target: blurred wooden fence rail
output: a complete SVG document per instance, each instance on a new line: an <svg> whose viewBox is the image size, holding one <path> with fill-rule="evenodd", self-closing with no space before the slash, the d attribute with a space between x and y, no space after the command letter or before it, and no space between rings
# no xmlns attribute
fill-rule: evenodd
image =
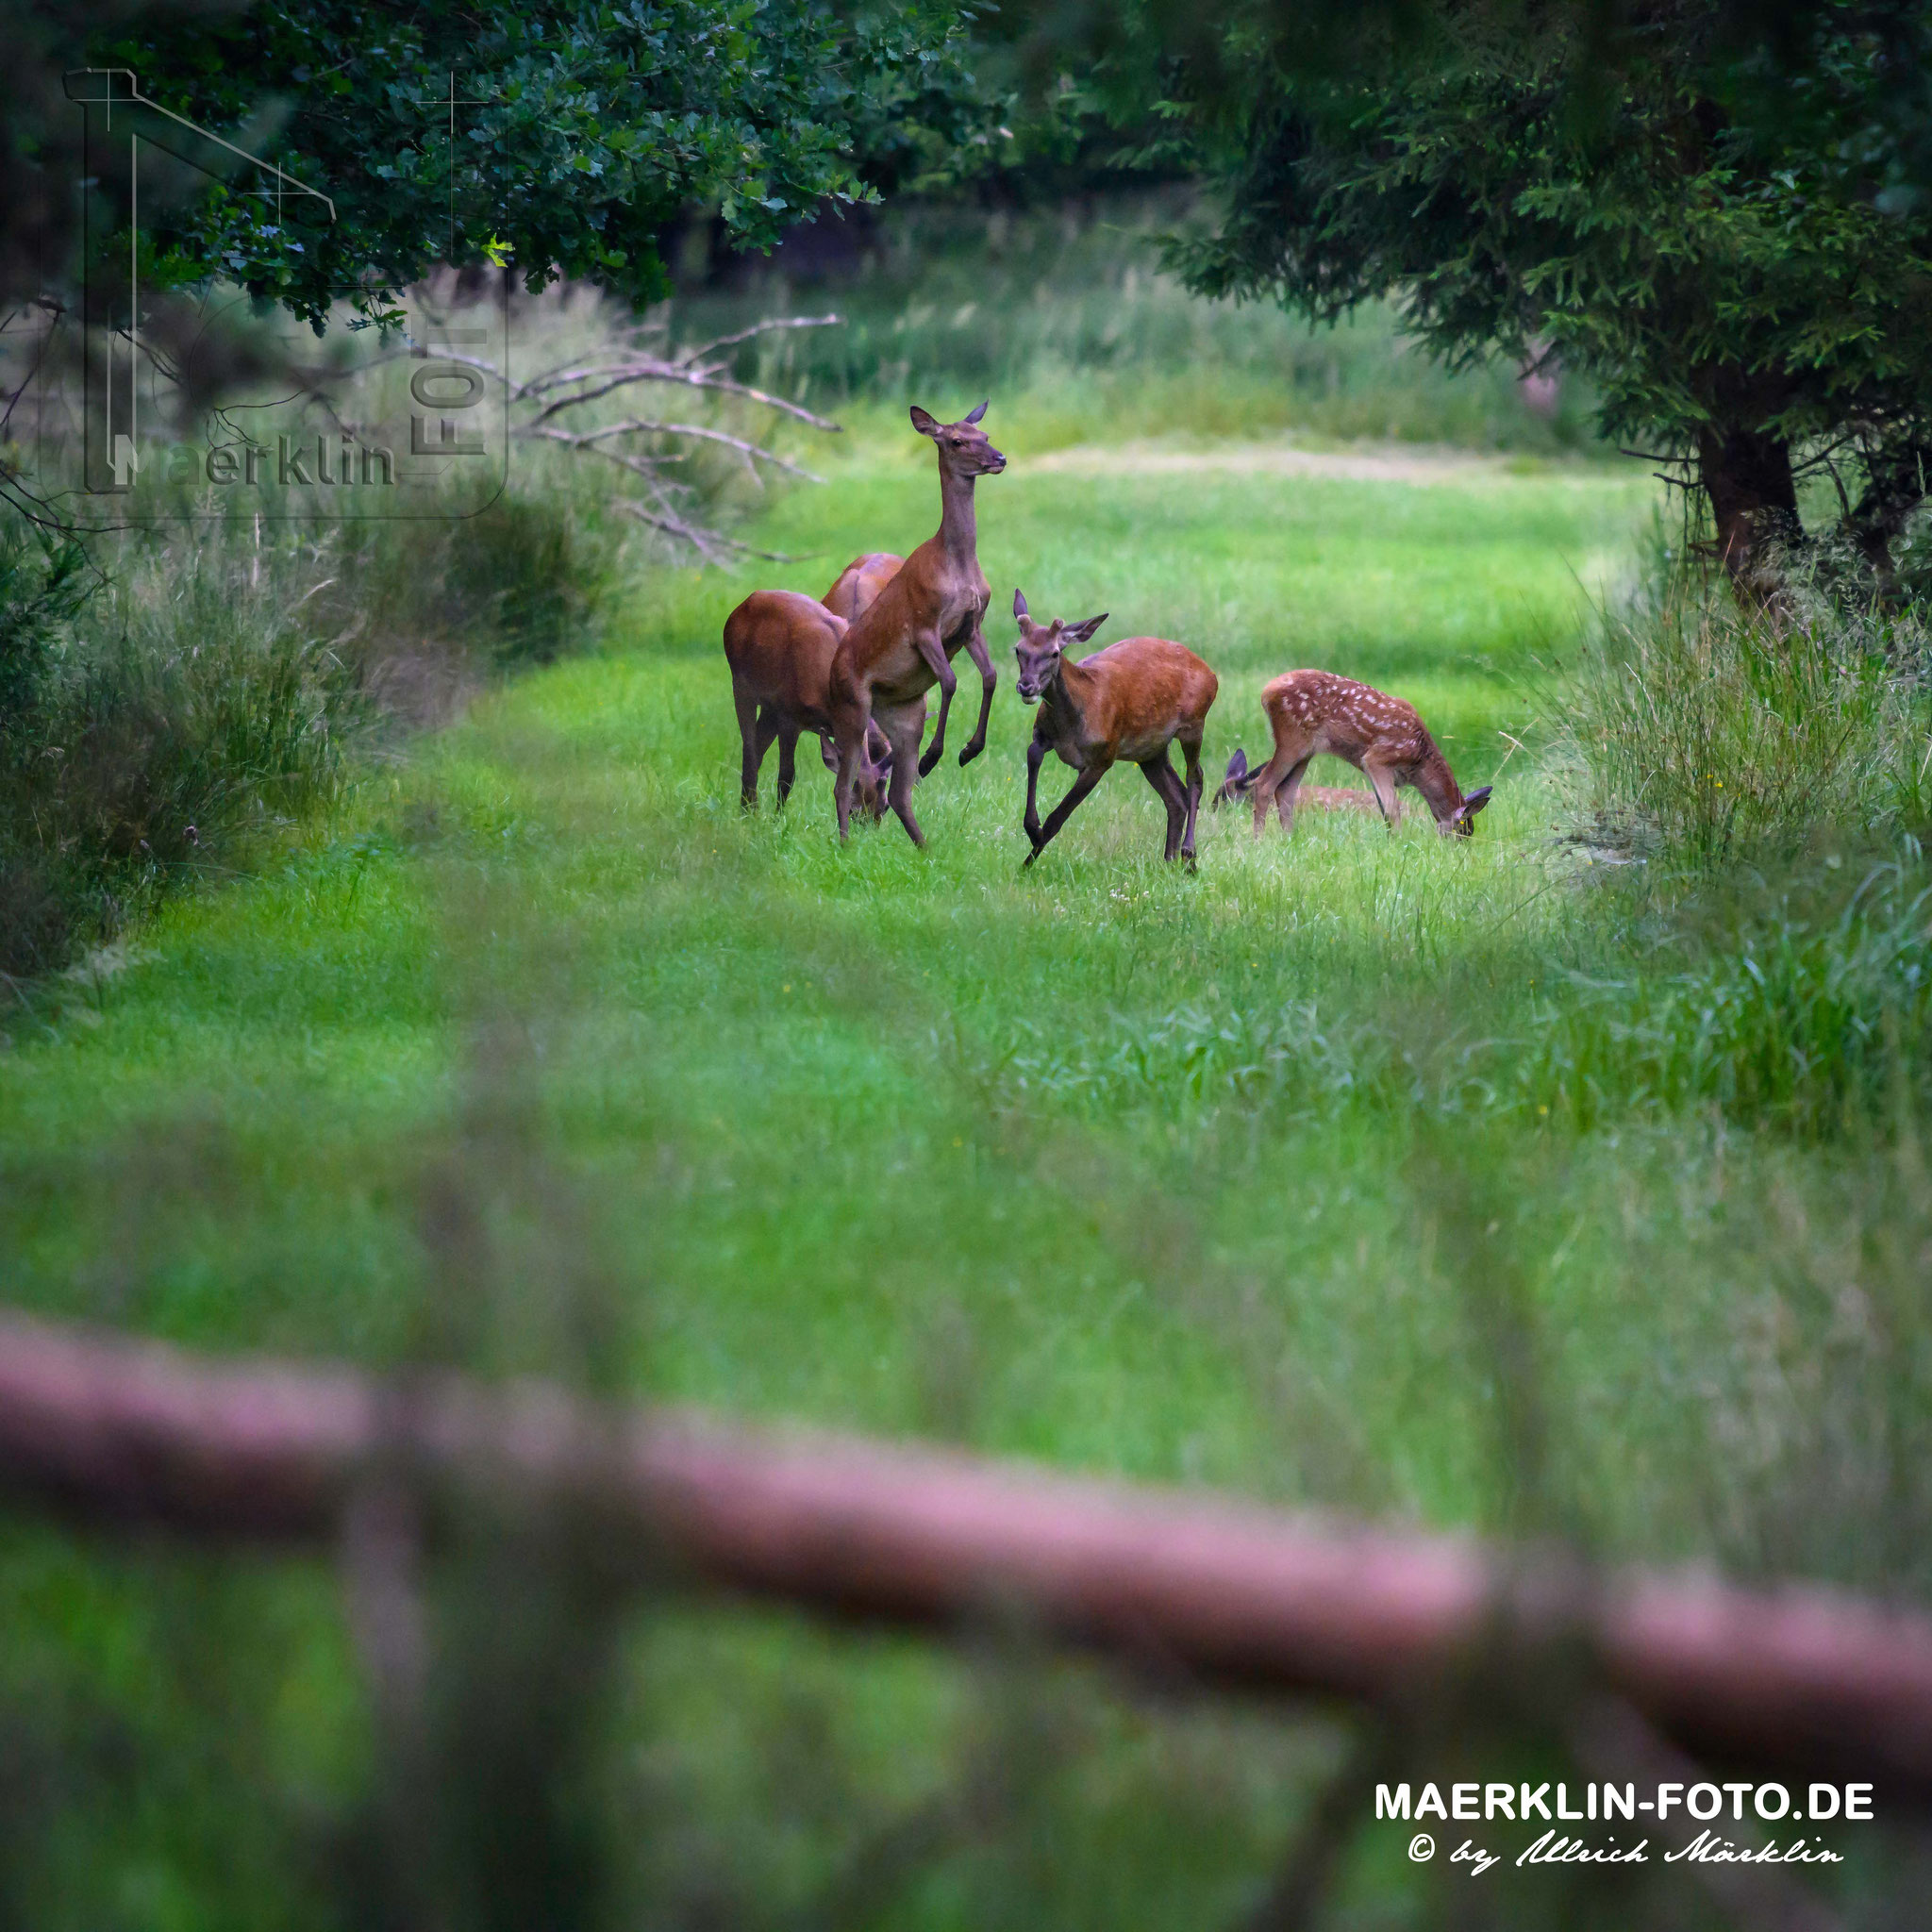
<svg viewBox="0 0 1932 1932"><path fill-rule="evenodd" d="M209 1358L9 1318L0 1321L0 1491L67 1514L230 1541L274 1539L325 1545L358 1494L400 1474L430 1495L472 1491L589 1520L605 1558L650 1578L671 1562L710 1583L843 1614L945 1626L995 1601L1016 1602L1052 1633L1207 1680L1380 1701L1422 1689L1489 1645L1580 1644L1599 1682L1695 1756L1799 1774L1877 1780L1881 1802L1932 1803L1932 1619L1814 1587L1747 1591L1695 1577L1612 1572L1586 1585L1574 1564L1502 1554L1468 1538L1364 1529L1190 1492L1136 1489L954 1454L831 1436L758 1431L679 1413L608 1411L541 1385L486 1386L448 1376L391 1383L341 1369Z"/></svg>

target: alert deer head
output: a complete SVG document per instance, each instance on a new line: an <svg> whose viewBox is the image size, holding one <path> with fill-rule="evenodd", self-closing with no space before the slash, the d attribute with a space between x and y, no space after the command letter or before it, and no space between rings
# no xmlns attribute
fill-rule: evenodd
<svg viewBox="0 0 1932 1932"><path fill-rule="evenodd" d="M949 474L964 479L1002 472L1007 465L1007 458L992 445L978 425L990 404L986 400L958 423L944 425L919 406L910 407L910 421L917 431L933 439L938 447L941 468Z"/></svg>
<svg viewBox="0 0 1932 1932"><path fill-rule="evenodd" d="M1021 632L1015 650L1019 671L1017 690L1022 702L1033 704L1052 686L1058 674L1064 644L1088 642L1107 619L1108 612L1071 625L1057 618L1045 626L1032 621L1024 594L1016 589L1013 608Z"/></svg>

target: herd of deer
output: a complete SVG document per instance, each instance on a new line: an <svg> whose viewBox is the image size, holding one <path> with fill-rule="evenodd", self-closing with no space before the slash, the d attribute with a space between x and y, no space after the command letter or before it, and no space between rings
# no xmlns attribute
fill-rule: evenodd
<svg viewBox="0 0 1932 1932"><path fill-rule="evenodd" d="M964 766L984 749L996 679L982 626L991 589L976 557L974 481L1008 466L979 425L985 402L959 422L944 425L915 406L911 424L937 445L942 509L940 531L907 558L875 552L853 559L822 600L785 591L754 591L728 617L723 636L742 741L741 804L756 809L761 764L774 738L779 744L778 804L792 789L799 735L816 733L824 763L833 770L840 837L845 839L855 800L876 820L891 808L917 846L925 842L912 809L912 786L941 761L957 679L951 660L963 647L982 678L978 721L958 759ZM1203 781L1201 752L1206 718L1219 689L1214 671L1189 648L1160 638L1132 637L1075 662L1064 647L1088 641L1107 618L1037 624L1016 590L1020 698L1040 708L1029 753L1025 828L1035 860L1108 770L1124 758L1137 763L1167 808L1164 858L1192 859ZM1238 747L1214 804L1249 794L1258 834L1272 801L1286 829L1300 799L1335 808L1371 808L1362 792L1301 784L1309 760L1323 753L1349 760L1371 780L1374 805L1391 825L1398 822L1397 787L1417 789L1443 832L1469 836L1491 788L1464 794L1416 710L1403 700L1323 670L1293 670L1273 680L1261 693L1275 747L1266 764L1252 770ZM1050 751L1075 771L1073 786L1041 824L1037 799L1040 767ZM940 689L939 718L930 745L920 755L930 690ZM1169 758L1178 741L1187 766L1185 782Z"/></svg>

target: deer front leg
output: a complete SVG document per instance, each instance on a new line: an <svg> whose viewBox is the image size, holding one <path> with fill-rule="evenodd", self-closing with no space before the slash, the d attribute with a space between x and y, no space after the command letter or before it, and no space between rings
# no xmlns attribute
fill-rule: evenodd
<svg viewBox="0 0 1932 1932"><path fill-rule="evenodd" d="M1027 792L1023 824L1036 856L1041 843L1041 825L1037 808L1037 791L1041 767L1050 748L1044 736L1037 728L1027 749Z"/></svg>
<svg viewBox="0 0 1932 1932"><path fill-rule="evenodd" d="M1400 809L1393 775L1385 769L1364 765L1360 768L1370 779L1379 808L1391 831L1400 824Z"/></svg>
<svg viewBox="0 0 1932 1932"><path fill-rule="evenodd" d="M915 641L922 659L932 673L941 691L941 707L934 738L924 756L917 761L918 776L927 776L941 758L950 706L957 685L957 679L940 639L934 633L921 633Z"/></svg>
<svg viewBox="0 0 1932 1932"><path fill-rule="evenodd" d="M1032 852L1024 862L1024 867L1030 867L1057 835L1073 812L1097 784L1107 769L1105 765L1094 765L1081 771L1068 792L1051 813L1038 836Z"/></svg>
<svg viewBox="0 0 1932 1932"><path fill-rule="evenodd" d="M967 653L982 678L982 694L980 709L972 738L959 754L958 762L962 767L971 762L984 748L997 679L996 673L985 641L980 620L975 618L966 645Z"/></svg>

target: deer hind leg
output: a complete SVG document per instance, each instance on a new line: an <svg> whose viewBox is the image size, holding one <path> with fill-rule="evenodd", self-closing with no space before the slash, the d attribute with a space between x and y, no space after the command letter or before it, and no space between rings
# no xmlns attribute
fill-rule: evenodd
<svg viewBox="0 0 1932 1932"><path fill-rule="evenodd" d="M1275 800L1277 814L1285 831L1291 830L1299 791L1312 758L1312 753L1292 768L1277 790Z"/></svg>
<svg viewBox="0 0 1932 1932"><path fill-rule="evenodd" d="M902 711L895 711L880 722L893 752L888 800L915 846L923 847L925 842L911 808L911 794L918 774L919 742L924 722L924 704L921 703Z"/></svg>
<svg viewBox="0 0 1932 1932"><path fill-rule="evenodd" d="M1205 789L1205 776L1201 757L1201 740L1197 737L1191 741L1181 740L1187 773L1185 791L1186 816L1180 856L1191 865L1195 857L1195 836L1198 811Z"/></svg>
<svg viewBox="0 0 1932 1932"><path fill-rule="evenodd" d="M770 739L760 740L759 708L755 698L742 687L734 682L733 700L741 737L742 749L741 785L741 807L745 811L757 810L759 770Z"/></svg>
<svg viewBox="0 0 1932 1932"><path fill-rule="evenodd" d="M776 806L782 809L795 785L796 772L795 756L799 734L797 725L787 723L777 726L779 757L776 795Z"/></svg>
<svg viewBox="0 0 1932 1932"><path fill-rule="evenodd" d="M835 799L839 836L842 844L847 838L858 772L872 722L869 691L862 687L856 691L836 691L833 700L833 727L838 755Z"/></svg>
<svg viewBox="0 0 1932 1932"><path fill-rule="evenodd" d="M1171 862L1177 855L1187 821L1186 795L1164 747L1157 757L1140 761L1140 768L1162 801L1166 810L1167 822L1163 859Z"/></svg>

